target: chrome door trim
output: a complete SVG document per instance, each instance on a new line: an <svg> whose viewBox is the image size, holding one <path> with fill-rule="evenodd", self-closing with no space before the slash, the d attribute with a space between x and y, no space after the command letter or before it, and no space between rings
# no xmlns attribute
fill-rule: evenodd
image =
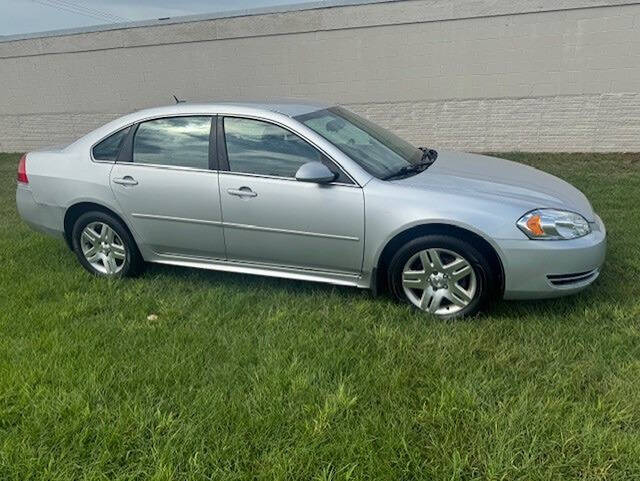
<svg viewBox="0 0 640 481"><path fill-rule="evenodd" d="M228 222L223 222L224 227L247 230L251 230L276 233L288 234L322 238L326 238L349 241L360 241L359 237L346 236L340 235L319 233L313 232L284 229L264 227L254 225L230 223Z"/></svg>
<svg viewBox="0 0 640 481"><path fill-rule="evenodd" d="M111 163L116 163L119 165L124 165L134 167L154 168L163 170L184 171L192 172L205 173L217 174L219 172L217 170L209 169L205 169L193 167L183 166L176 166L161 164L146 163L124 162L117 162L105 161ZM100 162L99 160L94 162Z"/></svg>
<svg viewBox="0 0 640 481"><path fill-rule="evenodd" d="M146 219L163 220L175 222L189 223L210 225L223 226L224 223L221 221L214 221L197 219L177 217L166 216L162 215L148 214L136 213L132 213L131 216L133 217Z"/></svg>
<svg viewBox="0 0 640 481"><path fill-rule="evenodd" d="M260 178L280 180L285 181L296 182L301 183L294 177L285 177L262 174L248 173L222 170L217 172L221 175L234 176L254 178ZM321 184L326 187L331 186L339 186L352 188L363 189L357 184L347 184L339 182L329 182L331 183Z"/></svg>

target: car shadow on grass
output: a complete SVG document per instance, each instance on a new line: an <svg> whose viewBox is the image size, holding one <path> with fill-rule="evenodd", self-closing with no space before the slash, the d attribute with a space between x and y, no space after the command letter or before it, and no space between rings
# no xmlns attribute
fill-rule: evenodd
<svg viewBox="0 0 640 481"><path fill-rule="evenodd" d="M335 295L346 300L360 301L364 299L388 302L393 305L402 306L387 292L380 293L376 296L369 290L345 286L336 286L329 284L272 277L207 270L157 264L148 264L143 277L165 276L181 280L216 285L221 284L238 293L252 294L258 291L270 293L288 292L303 296ZM501 318L522 319L541 316L568 317L578 312L594 309L601 309L608 303L624 303L625 299L615 299L609 294L616 291L617 282L610 278L600 278L594 284L583 291L573 295L549 299L509 301L499 300L493 306L490 312L481 315L481 317L488 320Z"/></svg>

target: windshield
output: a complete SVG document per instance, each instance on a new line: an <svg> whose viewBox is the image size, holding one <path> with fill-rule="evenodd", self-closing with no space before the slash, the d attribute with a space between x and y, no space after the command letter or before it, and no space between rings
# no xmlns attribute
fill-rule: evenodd
<svg viewBox="0 0 640 481"><path fill-rule="evenodd" d="M340 107L332 107L295 117L295 118L329 141L364 168L369 173L379 178L384 178L399 171L420 164L423 156L422 151L389 131Z"/></svg>

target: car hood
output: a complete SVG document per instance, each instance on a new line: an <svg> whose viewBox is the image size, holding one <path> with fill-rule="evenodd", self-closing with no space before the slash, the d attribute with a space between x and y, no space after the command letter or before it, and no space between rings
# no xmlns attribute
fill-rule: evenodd
<svg viewBox="0 0 640 481"><path fill-rule="evenodd" d="M511 161L483 155L455 152L439 151L438 158L432 166L420 174L396 181L400 184L411 187L442 191L470 197L479 196L496 198L501 201L511 201L525 206L530 209L539 208L557 208L577 212L590 221L594 221L593 209L584 194L568 183L554 176L529 166Z"/></svg>

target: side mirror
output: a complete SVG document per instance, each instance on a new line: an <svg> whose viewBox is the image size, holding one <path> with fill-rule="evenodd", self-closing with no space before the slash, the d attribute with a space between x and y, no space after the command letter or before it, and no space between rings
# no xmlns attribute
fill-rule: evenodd
<svg viewBox="0 0 640 481"><path fill-rule="evenodd" d="M298 170L295 175L296 180L303 182L321 183L320 184L332 182L336 179L338 175L330 170L326 165L318 161L311 161L301 166Z"/></svg>

